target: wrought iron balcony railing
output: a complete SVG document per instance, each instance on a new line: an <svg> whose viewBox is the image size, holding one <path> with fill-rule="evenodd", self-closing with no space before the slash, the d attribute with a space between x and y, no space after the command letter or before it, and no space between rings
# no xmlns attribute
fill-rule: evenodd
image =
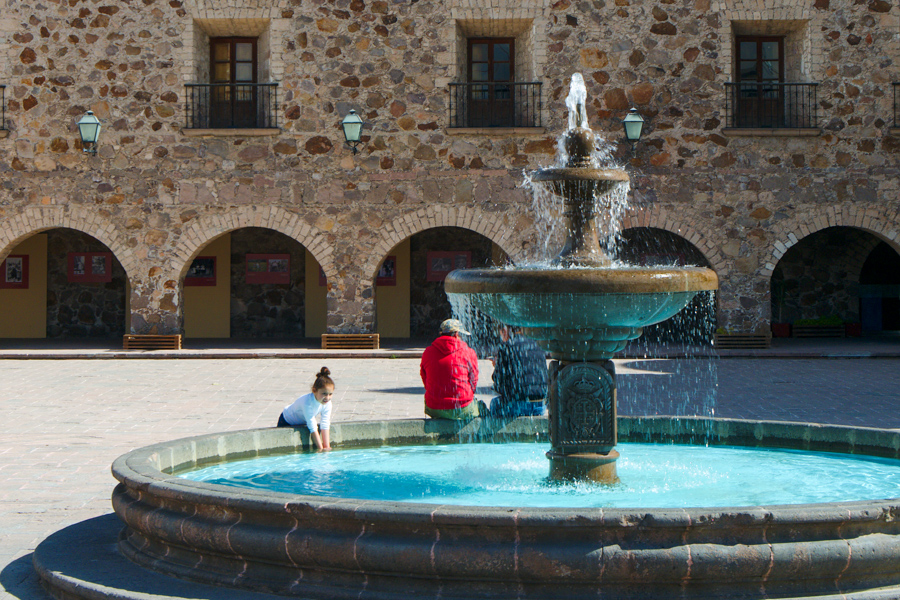
<svg viewBox="0 0 900 600"><path fill-rule="evenodd" d="M773 83L741 82L739 83L726 83L726 126L732 128L818 128L816 95L818 83Z"/></svg>
<svg viewBox="0 0 900 600"><path fill-rule="evenodd" d="M217 84L185 84L186 92L185 129L236 129L277 128L277 83L247 84L215 83Z"/></svg>
<svg viewBox="0 0 900 600"><path fill-rule="evenodd" d="M894 100L893 103L893 127L900 127L900 83L893 83Z"/></svg>
<svg viewBox="0 0 900 600"><path fill-rule="evenodd" d="M450 128L537 127L541 127L541 82L524 82L478 83L450 83Z"/></svg>

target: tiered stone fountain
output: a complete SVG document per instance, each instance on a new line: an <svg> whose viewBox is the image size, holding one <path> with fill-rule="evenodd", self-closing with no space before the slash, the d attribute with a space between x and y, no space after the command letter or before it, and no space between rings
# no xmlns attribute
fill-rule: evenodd
<svg viewBox="0 0 900 600"><path fill-rule="evenodd" d="M571 126L562 138L566 156L564 167L542 169L531 176L534 183L563 198L568 234L562 250L549 268L456 270L445 279L445 289L452 299L460 298L503 323L518 326L551 355L549 395L551 477L559 479L588 479L603 482L616 481L616 386L614 365L610 359L630 341L641 336L642 327L666 320L684 308L699 291L717 289L717 274L707 268L640 268L614 265L598 240L598 220L612 217L597 214L597 206L619 186L628 182L628 176L622 169L598 168L595 156L596 141L584 115L583 81L576 75L569 98ZM605 223L604 230L616 229Z"/></svg>

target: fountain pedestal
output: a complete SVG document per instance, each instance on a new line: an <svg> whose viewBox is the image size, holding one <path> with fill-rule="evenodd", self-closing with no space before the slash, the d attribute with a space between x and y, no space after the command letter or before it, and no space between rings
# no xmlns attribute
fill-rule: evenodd
<svg viewBox="0 0 900 600"><path fill-rule="evenodd" d="M589 480L605 483L614 483L618 480L615 462L619 455L614 449L617 442L616 419L616 386L614 363L610 360L595 362L573 362L553 360L549 368L549 417L551 449L545 454L550 461L550 475L553 480Z"/></svg>

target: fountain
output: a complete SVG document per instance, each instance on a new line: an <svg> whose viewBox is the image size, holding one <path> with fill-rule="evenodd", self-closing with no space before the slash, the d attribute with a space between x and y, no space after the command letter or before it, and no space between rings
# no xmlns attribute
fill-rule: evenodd
<svg viewBox="0 0 900 600"><path fill-rule="evenodd" d="M301 453L309 447L308 431L288 428L271 428L200 436L138 449L116 459L111 470L119 483L113 493L113 509L124 524L116 551L161 579L170 576L216 586L313 599L393 600L406 598L551 600L563 596L576 600L738 599L889 600L900 596L900 501L855 497L819 504L658 508L478 506L404 502L231 487L180 477L183 472L220 463ZM615 376L609 358L646 325L675 314L697 291L716 288L715 274L705 269L637 269L613 266L597 245L591 194L604 193L627 179L622 171L599 169L588 160L594 145L578 108L566 140L568 165L538 172L534 179L566 198L570 232L557 268L457 272L447 281L448 292L467 295L474 304L504 322L521 325L554 357L551 419L475 420L466 423L426 419L332 424L333 460L340 461L343 448L379 448L388 452L400 446L550 440L551 476L578 480L598 494L615 484L616 441L667 444L674 456L679 444L782 448L900 459L900 431L757 421L659 417L616 417ZM33 562L49 590L60 598L145 598L85 584L54 568L51 551L38 547ZM218 597L223 591L209 588L196 597ZM74 552L62 542L58 553Z"/></svg>
<svg viewBox="0 0 900 600"><path fill-rule="evenodd" d="M638 268L615 265L599 244L597 206L605 204L603 199L629 180L624 170L598 167L595 136L588 125L584 109L586 93L581 75L575 74L568 98L569 128L563 136L564 166L542 169L533 174L531 181L563 199L568 234L562 249L549 268L456 270L445 279L445 290L456 305L466 302L501 322L518 326L554 359L549 368L550 472L554 479L586 479L609 483L616 482L616 385L612 356L641 335L642 327L664 321L683 309L698 292L717 289L717 276L712 270L703 268ZM606 222L604 231L616 230Z"/></svg>

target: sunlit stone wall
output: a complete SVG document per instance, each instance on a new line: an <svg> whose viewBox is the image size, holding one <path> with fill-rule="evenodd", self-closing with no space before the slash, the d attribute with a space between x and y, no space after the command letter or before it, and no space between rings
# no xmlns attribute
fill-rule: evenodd
<svg viewBox="0 0 900 600"><path fill-rule="evenodd" d="M535 244L531 199L521 185L523 171L551 163L565 118L563 99L572 72L583 72L588 86L590 122L616 146L617 159L631 171L634 184L629 225L658 227L684 236L704 254L720 276L719 324L740 331L766 331L770 319L770 275L786 250L814 231L838 225L858 228L898 246L898 137L894 129L892 81L900 81L900 8L886 0L732 0L607 0L407 2L380 0L233 0L132 0L62 1L8 0L0 16L0 84L6 84L6 137L0 140L0 257L38 230L67 226L93 236L115 253L131 283L131 329L136 332L178 332L182 326L182 279L188 264L215 235L242 227L265 227L284 233L308 248L328 276L329 331L368 331L374 327L373 279L379 262L401 239L434 226L464 227L482 233L515 259ZM725 84L734 78L734 35L784 34L788 77L817 84L818 135L753 136L726 130ZM217 130L198 137L185 130L185 83L208 81L208 37L218 35L258 36L258 80L278 82L277 130L238 135ZM514 131L448 130L449 83L464 80L466 36L508 35L517 41L517 74L542 83L541 128ZM104 123L98 157L83 156L74 123L90 108ZM344 145L338 122L352 107L366 119L365 142L356 156ZM620 120L633 105L647 118L647 132L633 154L622 140Z"/></svg>

